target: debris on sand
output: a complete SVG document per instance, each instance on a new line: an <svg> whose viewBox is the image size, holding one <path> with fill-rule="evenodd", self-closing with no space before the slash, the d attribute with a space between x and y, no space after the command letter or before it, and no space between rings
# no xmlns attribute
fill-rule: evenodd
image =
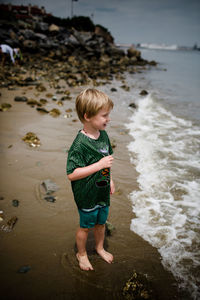
<svg viewBox="0 0 200 300"><path fill-rule="evenodd" d="M40 145L40 141L38 137L37 137L35 133L31 132L29 132L21 139L31 147L39 147Z"/></svg>
<svg viewBox="0 0 200 300"><path fill-rule="evenodd" d="M16 223L18 219L16 216L12 217L6 224L7 225L3 225L1 228L1 230L7 232L11 232Z"/></svg>
<svg viewBox="0 0 200 300"><path fill-rule="evenodd" d="M0 111L4 112L5 111L9 110L12 106L11 104L7 103L2 103L0 106Z"/></svg>
<svg viewBox="0 0 200 300"><path fill-rule="evenodd" d="M31 267L27 265L25 266L20 267L18 271L16 272L21 273L26 273L31 270Z"/></svg>
<svg viewBox="0 0 200 300"><path fill-rule="evenodd" d="M53 195L51 195L59 189L58 185L56 183L49 179L47 179L42 182L41 187L43 188L44 192L42 192L43 196L43 199L47 201L47 202L51 202L52 203L56 202L57 198L57 197Z"/></svg>
<svg viewBox="0 0 200 300"><path fill-rule="evenodd" d="M133 299L141 300L146 299L151 300L155 300L156 298L154 294L150 283L148 279L147 280L147 275L145 275L138 273L135 270L133 274L131 277L126 283L123 289L123 293L124 299L129 300L135 300Z"/></svg>
<svg viewBox="0 0 200 300"><path fill-rule="evenodd" d="M51 179L47 179L42 182L42 186L44 187L46 193L49 194L50 194L58 190L59 189L56 183L50 180Z"/></svg>
<svg viewBox="0 0 200 300"><path fill-rule="evenodd" d="M13 201L12 199L12 204L14 207L18 207L19 205L19 200L15 199Z"/></svg>
<svg viewBox="0 0 200 300"><path fill-rule="evenodd" d="M54 117L58 117L61 113L58 109L55 108L53 109L49 112L50 115Z"/></svg>

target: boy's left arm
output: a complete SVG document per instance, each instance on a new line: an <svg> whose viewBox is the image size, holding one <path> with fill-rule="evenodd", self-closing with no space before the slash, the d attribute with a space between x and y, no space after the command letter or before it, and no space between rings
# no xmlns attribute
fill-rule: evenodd
<svg viewBox="0 0 200 300"><path fill-rule="evenodd" d="M115 187L114 183L112 179L112 175L111 174L110 185L110 194L112 195L115 191Z"/></svg>

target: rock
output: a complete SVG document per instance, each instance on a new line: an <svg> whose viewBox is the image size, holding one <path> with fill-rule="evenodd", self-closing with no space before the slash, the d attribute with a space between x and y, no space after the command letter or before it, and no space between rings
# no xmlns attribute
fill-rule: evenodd
<svg viewBox="0 0 200 300"><path fill-rule="evenodd" d="M27 29L23 31L23 36L25 40L34 40L35 38L35 32L33 30Z"/></svg>
<svg viewBox="0 0 200 300"><path fill-rule="evenodd" d="M4 213L1 209L0 212L0 222L4 221Z"/></svg>
<svg viewBox="0 0 200 300"><path fill-rule="evenodd" d="M23 42L23 46L25 49L35 51L37 47L37 45L35 41L30 40L26 40L24 41Z"/></svg>
<svg viewBox="0 0 200 300"><path fill-rule="evenodd" d="M129 107L136 109L137 107L135 103L131 103L130 102Z"/></svg>
<svg viewBox="0 0 200 300"><path fill-rule="evenodd" d="M55 117L57 117L61 114L59 110L55 108L53 109L48 113L52 116Z"/></svg>
<svg viewBox="0 0 200 300"><path fill-rule="evenodd" d="M44 108L38 107L37 106L36 110L42 113L49 113L49 111Z"/></svg>
<svg viewBox="0 0 200 300"><path fill-rule="evenodd" d="M53 94L49 93L48 94L47 92L46 97L51 98L53 97Z"/></svg>
<svg viewBox="0 0 200 300"><path fill-rule="evenodd" d="M44 199L45 200L48 202L54 203L56 201L56 197L54 196L45 196Z"/></svg>
<svg viewBox="0 0 200 300"><path fill-rule="evenodd" d="M111 141L111 146L113 149L116 148L117 145L115 140L113 138Z"/></svg>
<svg viewBox="0 0 200 300"><path fill-rule="evenodd" d="M14 101L19 102L27 102L28 100L28 98L24 96L16 96L14 99Z"/></svg>
<svg viewBox="0 0 200 300"><path fill-rule="evenodd" d="M31 270L31 267L29 265L25 265L25 266L20 267L18 271L16 272L21 273L26 273Z"/></svg>
<svg viewBox="0 0 200 300"><path fill-rule="evenodd" d="M29 132L21 139L31 147L39 147L40 145L40 141L38 137L33 132Z"/></svg>
<svg viewBox="0 0 200 300"><path fill-rule="evenodd" d="M13 201L12 199L12 204L14 207L18 207L19 205L19 200L15 199Z"/></svg>
<svg viewBox="0 0 200 300"><path fill-rule="evenodd" d="M116 92L118 90L116 88L112 88L110 89L112 92Z"/></svg>
<svg viewBox="0 0 200 300"><path fill-rule="evenodd" d="M38 21L34 23L34 27L35 31L43 32L47 32L49 28L49 27L48 23L44 22L38 22Z"/></svg>
<svg viewBox="0 0 200 300"><path fill-rule="evenodd" d="M45 105L48 101L46 99L42 98L38 101L43 105Z"/></svg>
<svg viewBox="0 0 200 300"><path fill-rule="evenodd" d="M12 105L8 103L2 103L0 106L0 111L4 112L5 111L6 111L12 107Z"/></svg>
<svg viewBox="0 0 200 300"><path fill-rule="evenodd" d="M114 40L109 31L106 30L103 26L97 25L95 27L95 34L100 36L103 37L104 40L109 43L113 43L114 41Z"/></svg>
<svg viewBox="0 0 200 300"><path fill-rule="evenodd" d="M137 59L141 57L141 52L138 50L133 47L135 46L131 46L127 51L127 54L129 58L134 57L138 58Z"/></svg>
<svg viewBox="0 0 200 300"><path fill-rule="evenodd" d="M130 87L126 85L121 85L123 86L119 86L126 91L129 91L130 89Z"/></svg>
<svg viewBox="0 0 200 300"><path fill-rule="evenodd" d="M144 96L148 95L148 92L146 90L142 90L140 93L140 95Z"/></svg>
<svg viewBox="0 0 200 300"><path fill-rule="evenodd" d="M56 31L54 32L58 32L60 29L57 25L53 24L52 23L49 27L49 31L51 32Z"/></svg>
<svg viewBox="0 0 200 300"><path fill-rule="evenodd" d="M55 94L52 98L53 101L57 101L57 96Z"/></svg>
<svg viewBox="0 0 200 300"><path fill-rule="evenodd" d="M46 91L46 87L44 85L40 84L36 86L37 91L42 92Z"/></svg>
<svg viewBox="0 0 200 300"><path fill-rule="evenodd" d="M36 106L42 106L42 104L36 100L34 99L30 99L32 98L28 99L27 104L33 107Z"/></svg>
<svg viewBox="0 0 200 300"><path fill-rule="evenodd" d="M147 63L152 66L157 66L157 62L153 60Z"/></svg>

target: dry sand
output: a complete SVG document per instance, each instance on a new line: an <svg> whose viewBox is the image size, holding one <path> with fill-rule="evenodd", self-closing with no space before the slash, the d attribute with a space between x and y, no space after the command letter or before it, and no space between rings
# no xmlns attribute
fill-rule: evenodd
<svg viewBox="0 0 200 300"><path fill-rule="evenodd" d="M114 263L110 265L105 262L94 253L94 241L91 233L88 243L89 256L95 271L85 272L79 269L75 256L75 232L78 225L78 215L71 190L70 182L67 180L65 171L67 155L66 151L70 146L81 125L74 110L74 99L80 88L73 88L72 92L73 100L64 102L64 106L60 107L53 101L45 96L49 92L55 94L55 90L49 88L48 83L44 82L49 91L38 93L34 87L17 87L13 90L2 88L0 97L1 103L6 102L13 106L7 111L0 112L1 134L0 155L1 177L0 204L0 208L4 213L4 221L0 222L0 228L12 217L17 216L18 220L11 232L1 231L0 260L1 264L0 293L2 299L76 299L121 299L121 290L134 271L148 275L149 280L152 284L157 299L164 300L178 299L175 280L172 275L163 268L160 257L157 250L131 231L130 224L133 215L131 202L128 196L133 189L137 189L137 176L134 166L130 164L130 159L127 149L127 145L130 141L130 137L126 131L124 125L131 113L128 109L122 108L118 102L116 92L111 95L116 105L111 115L112 121L107 130L111 140L115 140L114 165L112 170L117 192L112 196L109 220L116 228L111 237L106 237L105 246L114 256ZM42 114L25 103L16 103L13 97L23 95L36 99L45 98L49 101L45 108L58 108L62 113L59 117L55 118L47 114ZM40 186L44 179L50 179L58 185L59 189L55 194L57 198L55 203L46 202L42 197ZM41 146L37 148L30 148L21 138L29 131L34 132L41 141ZM17 272L21 266L31 266L30 271L23 274ZM12 199L19 199L19 207L12 206ZM70 107L73 111L70 116L64 111Z"/></svg>

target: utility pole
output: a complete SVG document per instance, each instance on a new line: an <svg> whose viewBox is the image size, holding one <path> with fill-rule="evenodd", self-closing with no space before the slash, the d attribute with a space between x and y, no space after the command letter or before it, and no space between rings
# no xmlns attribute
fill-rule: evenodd
<svg viewBox="0 0 200 300"><path fill-rule="evenodd" d="M77 2L79 0L71 0L71 19L73 16L73 2Z"/></svg>

